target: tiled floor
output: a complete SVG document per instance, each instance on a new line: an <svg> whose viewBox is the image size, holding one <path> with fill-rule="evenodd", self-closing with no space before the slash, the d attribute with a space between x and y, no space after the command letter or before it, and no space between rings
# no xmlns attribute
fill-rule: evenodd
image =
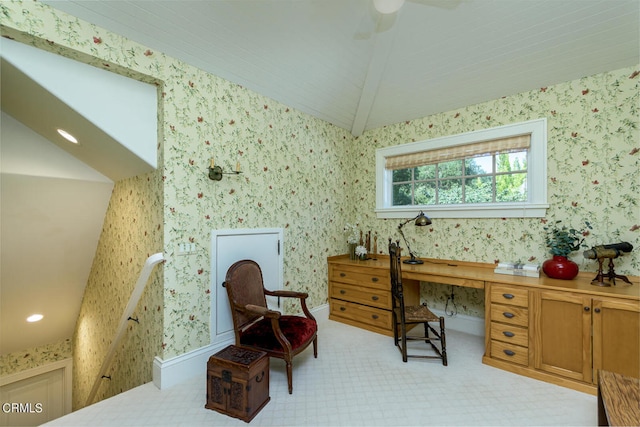
<svg viewBox="0 0 640 427"><path fill-rule="evenodd" d="M327 426L502 425L561 426L597 424L596 397L499 370L480 363L484 347L483 338L449 330L447 337L449 366L445 367L437 360L411 359L405 364L390 338L324 319L320 323L318 359L314 359L311 347L294 360L293 395L288 394L284 363L271 358L270 401L252 421L250 425L267 426ZM204 408L206 397L204 371L203 376L191 379L169 389L160 391L151 383L139 387L53 421L49 425L74 426L243 426L244 422Z"/></svg>

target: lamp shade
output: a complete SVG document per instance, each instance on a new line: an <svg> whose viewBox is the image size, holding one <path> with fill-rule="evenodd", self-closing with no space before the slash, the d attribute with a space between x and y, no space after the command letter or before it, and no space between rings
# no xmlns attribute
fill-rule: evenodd
<svg viewBox="0 0 640 427"><path fill-rule="evenodd" d="M375 8L379 12L383 14L391 14L397 12L401 8L405 1L406 0L373 0Z"/></svg>
<svg viewBox="0 0 640 427"><path fill-rule="evenodd" d="M424 226L432 224L432 220L428 217L421 211L417 217L416 218L414 224L416 226Z"/></svg>

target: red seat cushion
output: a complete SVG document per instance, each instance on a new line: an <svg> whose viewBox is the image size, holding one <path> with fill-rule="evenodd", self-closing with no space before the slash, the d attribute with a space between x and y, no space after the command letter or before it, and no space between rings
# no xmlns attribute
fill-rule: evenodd
<svg viewBox="0 0 640 427"><path fill-rule="evenodd" d="M282 331L294 350L308 343L317 332L317 323L314 321L305 317L297 316L287 316L285 315L280 317L279 322ZM263 319L243 332L241 339L241 344L266 349L272 351L283 351L283 347L276 338L274 334L270 319Z"/></svg>

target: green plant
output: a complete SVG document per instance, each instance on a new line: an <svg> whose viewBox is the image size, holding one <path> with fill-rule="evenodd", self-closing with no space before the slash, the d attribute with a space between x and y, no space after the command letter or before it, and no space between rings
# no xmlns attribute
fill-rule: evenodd
<svg viewBox="0 0 640 427"><path fill-rule="evenodd" d="M592 228L589 222L585 221L585 228L580 230L568 227L564 225L560 226L561 220L557 220L553 225L543 227L546 233L545 242L550 249L550 253L554 255L567 257L572 252L578 250L584 241L585 237L590 233L587 231L592 229Z"/></svg>

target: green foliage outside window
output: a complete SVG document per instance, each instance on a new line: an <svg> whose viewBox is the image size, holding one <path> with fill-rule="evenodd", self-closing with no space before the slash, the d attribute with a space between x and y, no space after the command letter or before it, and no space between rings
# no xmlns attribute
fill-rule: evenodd
<svg viewBox="0 0 640 427"><path fill-rule="evenodd" d="M455 160L412 168L394 170L392 174L393 188L393 206L412 205L423 205L477 203L512 202L527 201L527 170L526 151L514 153L504 153L464 159Z"/></svg>

